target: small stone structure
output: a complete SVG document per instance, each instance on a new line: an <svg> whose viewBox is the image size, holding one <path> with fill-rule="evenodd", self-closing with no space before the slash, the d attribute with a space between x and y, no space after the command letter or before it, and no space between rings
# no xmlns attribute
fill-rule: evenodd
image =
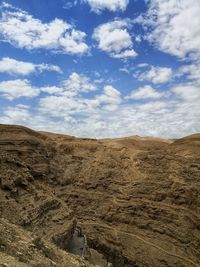
<svg viewBox="0 0 200 267"><path fill-rule="evenodd" d="M79 256L86 259L93 264L98 264L98 266L105 267L112 267L113 265L106 260L104 256L97 251L88 247L87 240L87 236L82 233L82 229L79 227L75 227L73 230L71 238L68 244L67 249L68 252Z"/></svg>
<svg viewBox="0 0 200 267"><path fill-rule="evenodd" d="M75 227L70 240L67 247L67 251L73 254L78 255L82 257L86 257L85 256L88 252L87 240L86 235L83 235L82 233L82 229L79 227Z"/></svg>

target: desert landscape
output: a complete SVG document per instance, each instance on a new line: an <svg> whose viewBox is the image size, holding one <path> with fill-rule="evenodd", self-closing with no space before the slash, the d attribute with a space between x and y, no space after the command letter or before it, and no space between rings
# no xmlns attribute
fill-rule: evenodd
<svg viewBox="0 0 200 267"><path fill-rule="evenodd" d="M181 267L200 266L200 138L200 134L196 134L183 138L170 140L157 138L136 136L113 139L101 139L77 138L70 136L45 132L37 132L22 126L12 125L0 125L0 267L23 267L27 266L42 267L56 266L61 267L109 267L167 267L172 266Z"/></svg>
<svg viewBox="0 0 200 267"><path fill-rule="evenodd" d="M0 0L0 267L200 267L200 0L18 0Z"/></svg>

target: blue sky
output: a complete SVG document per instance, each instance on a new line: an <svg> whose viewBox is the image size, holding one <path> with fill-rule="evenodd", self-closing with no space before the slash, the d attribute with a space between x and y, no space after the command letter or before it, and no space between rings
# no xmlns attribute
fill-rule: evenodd
<svg viewBox="0 0 200 267"><path fill-rule="evenodd" d="M0 2L0 123L15 124L21 124L37 130L44 130L85 137L116 137L133 135L169 137L178 137L191 134L200 131L200 16L200 0L64 0L57 1L49 0L9 0Z"/></svg>

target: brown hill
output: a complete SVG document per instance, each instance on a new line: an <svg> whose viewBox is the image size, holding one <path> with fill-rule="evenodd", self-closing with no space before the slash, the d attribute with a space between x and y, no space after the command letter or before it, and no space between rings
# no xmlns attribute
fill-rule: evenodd
<svg viewBox="0 0 200 267"><path fill-rule="evenodd" d="M64 266L68 267L83 266L106 266L123 267L141 266L150 267L164 267L175 266L179 267L200 266L200 196L200 134L190 136L173 141L156 138L143 138L136 136L125 138L100 140L90 139L81 139L73 137L42 132L36 132L21 126L0 125L0 266ZM87 239L87 254L76 256L67 252L74 244L76 237L74 233L76 226L80 226Z"/></svg>

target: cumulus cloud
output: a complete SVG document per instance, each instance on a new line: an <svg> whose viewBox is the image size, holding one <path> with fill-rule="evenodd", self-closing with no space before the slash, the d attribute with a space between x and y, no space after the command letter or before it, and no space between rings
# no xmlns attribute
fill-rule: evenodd
<svg viewBox="0 0 200 267"><path fill-rule="evenodd" d="M136 57L137 55L137 53L132 49L130 50L126 50L118 54L113 55L114 58L120 58L121 59L131 57Z"/></svg>
<svg viewBox="0 0 200 267"><path fill-rule="evenodd" d="M65 102L66 98L71 102L72 98L80 94L86 93L97 90L96 84L91 82L89 78L83 75L79 75L79 74L75 72L70 75L68 79L62 81L59 87L57 86L51 86L35 87L31 85L30 81L24 79L20 79L5 81L0 82L0 93L1 97L11 100L21 97L33 97L37 96L42 92L47 94L56 95L48 98L50 99L55 99L55 107L59 102L59 95L61 100L62 96ZM74 107L77 105L76 100L73 100Z"/></svg>
<svg viewBox="0 0 200 267"><path fill-rule="evenodd" d="M117 58L123 58L134 57L138 54L134 51L131 37L127 29L131 26L129 21L125 20L116 20L114 21L103 24L99 26L94 30L93 37L98 43L98 48L103 51L105 52L112 57Z"/></svg>
<svg viewBox="0 0 200 267"><path fill-rule="evenodd" d="M182 81L171 86L168 91L156 89L172 79L172 72L170 68L149 65L145 63L138 64L136 77L141 81L146 81L150 83L138 88L125 97L112 83L108 83L98 75L94 80L84 75L74 72L57 85L44 85L39 88L32 85L28 80L20 79L0 82L0 96L12 101L5 108L0 110L0 119L2 123L22 124L40 130L56 131L73 135L91 137L116 137L136 134L141 135L150 135L168 137L177 137L181 134L185 135L200 131L200 92L199 87L200 83L199 60L200 45L199 40L199 0L183 0L179 1L167 0L148 0L149 8L147 16L140 18L140 22L144 24L147 30L146 39L153 43L160 50L183 59L192 59L191 64L187 63L178 70L177 76L181 76ZM43 48L56 52L71 54L83 54L88 52L89 48L85 42L86 34L78 31L70 24L58 18L46 24L23 11L3 2L1 12L0 29L1 39L17 47L30 50ZM95 29L93 37L97 42L99 49L114 58L122 59L136 56L130 32L132 22L128 20L118 19L101 25ZM27 75L36 71L60 71L58 66L43 64L34 64L4 57L0 62L0 71L17 75ZM122 1L88 1L95 12L100 12L106 9L113 11L123 10L127 7L115 3L126 3ZM40 94L39 98L34 99L34 108L24 105L15 105L23 96L23 103L27 103L25 98L35 97ZM133 68L128 68L128 63L120 71L132 72ZM135 42L141 42L141 36L135 36ZM182 82L185 78L187 79L184 85Z"/></svg>
<svg viewBox="0 0 200 267"><path fill-rule="evenodd" d="M52 95L41 98L39 101L39 105L41 112L46 113L44 114L49 114L55 117L59 117L63 118L70 115L75 114L79 115L78 114L80 111L85 109L86 107L83 102L78 99L77 98L64 95Z"/></svg>
<svg viewBox="0 0 200 267"><path fill-rule="evenodd" d="M191 83L181 84L172 87L167 95L162 91L147 85L134 90L129 96L124 98L124 95L112 85L108 84L97 84L89 77L74 72L65 80L54 86L45 86L38 88L34 87L28 80L19 80L0 82L0 91L1 97L11 100L21 97L32 97L37 96L41 91L40 97L35 99L36 109L25 105L15 105L15 102L10 102L10 106L0 110L0 119L1 123L21 124L39 130L44 130L86 137L113 137L126 136L135 134L142 135L150 135L166 137L176 137L181 135L185 135L200 131L200 111L199 107L200 103L200 94L199 87ZM26 103L24 98L22 103Z"/></svg>
<svg viewBox="0 0 200 267"><path fill-rule="evenodd" d="M155 84L160 84L165 83L171 80L172 76L172 72L171 68L163 67L157 67L151 66L150 69L137 75L137 78L141 81L142 81L146 80L151 82Z"/></svg>
<svg viewBox="0 0 200 267"><path fill-rule="evenodd" d="M14 59L7 57L5 57L0 60L0 72L5 73L7 73L13 75L20 75L25 76L37 71L41 72L46 70L49 71L54 71L60 73L62 73L62 71L59 66L48 64L43 64L45 63L39 64L34 64L30 62L18 61Z"/></svg>
<svg viewBox="0 0 200 267"><path fill-rule="evenodd" d="M200 85L200 63L198 62L194 62L196 63L192 63L189 65L183 65L178 71L177 76L186 76L187 79L193 81L197 84Z"/></svg>
<svg viewBox="0 0 200 267"><path fill-rule="evenodd" d="M81 98L80 96L70 98L66 96L58 96L52 95L48 98L42 97L39 102L39 108L34 110L21 106L7 107L0 116L1 123L23 124L38 130L45 130L79 136L86 137L113 137L126 136L136 134L144 136L149 135L164 137L180 137L180 132L182 136L197 132L200 130L200 120L199 122L200 112L199 106L200 100L198 90L190 85L187 89L184 85L180 85L171 89L172 94L171 97L160 99L145 99L145 101L129 102L124 102L122 97L118 100L111 100L111 98L118 98L120 93L114 91L109 87L103 88L102 93L97 95L92 99ZM108 93L112 96L109 101L115 104L118 103L113 112L113 106L110 102L110 106L106 107L108 100L104 97ZM190 93L195 93L195 97L190 97ZM99 106L99 101L102 104Z"/></svg>
<svg viewBox="0 0 200 267"><path fill-rule="evenodd" d="M97 98L101 100L100 101L107 103L120 104L121 100L121 95L119 91L112 86L110 85L106 85L108 86L104 86L103 91L104 91L103 95L102 95Z"/></svg>
<svg viewBox="0 0 200 267"><path fill-rule="evenodd" d="M190 84L186 85L179 85L171 89L172 96L161 99L145 99L141 102L124 102L120 92L116 89L110 86L105 86L100 94L98 93L92 99L88 98L83 98L79 95L72 97L61 95L52 95L40 98L38 109L32 109L22 105L7 107L0 116L1 123L23 124L38 130L45 130L69 134L78 136L91 137L113 137L126 136L136 134L144 136L149 135L165 137L177 137L181 135L187 135L193 133L198 132L200 128L200 111L199 107L200 99L199 90Z"/></svg>
<svg viewBox="0 0 200 267"><path fill-rule="evenodd" d="M28 106L19 104L14 107L9 107L5 110L4 115L1 119L2 123L8 124L6 123L12 124L10 123L17 124L26 124L29 120L30 122L31 115L29 111L29 107Z"/></svg>
<svg viewBox="0 0 200 267"><path fill-rule="evenodd" d="M62 132L66 131L67 127L66 128L67 122L71 119L68 117L66 117L65 120L61 121L54 120L50 117L36 112L36 114L30 107L30 106L19 104L15 105L17 106L8 106L4 111L1 117L0 116L1 122L1 123L8 124L16 124L21 125L19 124L38 130L44 130L44 124L46 131Z"/></svg>
<svg viewBox="0 0 200 267"><path fill-rule="evenodd" d="M79 74L74 71L69 77L61 82L59 86L53 86L41 87L40 90L45 93L49 94L51 96L45 96L39 100L41 110L46 113L49 113L54 116L67 116L72 113L83 112L88 109L90 100L88 100L82 97L82 94L97 90L97 87L95 83L91 82L90 78L84 75ZM91 106L95 104L91 99Z"/></svg>
<svg viewBox="0 0 200 267"><path fill-rule="evenodd" d="M100 112L100 110L116 110L121 102L121 96L120 92L111 85L107 85L103 87L101 94L97 94L92 98L88 98L83 96L83 94L92 91L98 90L96 84L91 82L89 78L86 76L75 73L72 73L67 80L63 81L60 85L60 87L44 87L40 90L52 95L41 98L39 102L41 110L46 113L49 113L53 116L63 116L67 115L78 114L78 112L81 117L85 114L92 114Z"/></svg>
<svg viewBox="0 0 200 267"><path fill-rule="evenodd" d="M180 130L183 136L200 130L200 125L199 119L200 113L199 107L200 99L199 88L189 84L185 85L180 84L170 89L171 94L166 95L162 92L155 89L149 86L145 86L136 90L129 96L125 98L131 100L129 102L125 101L123 97L117 89L110 85L103 86L101 93L97 92L92 98L87 98L77 95L69 97L65 95L53 96L47 97L40 99L40 107L42 114L50 114L59 121L60 131L63 130L63 123L66 116L65 132L75 135L95 137L106 137L123 136L136 134L143 135L150 135L168 137L176 137L180 135ZM137 100L132 103L131 99Z"/></svg>
<svg viewBox="0 0 200 267"><path fill-rule="evenodd" d="M200 103L200 92L199 87L193 85L189 85L185 84L187 85L181 85L173 87L171 91L174 93L180 98L185 101L194 101L192 100L198 101L198 99Z"/></svg>
<svg viewBox="0 0 200 267"><path fill-rule="evenodd" d="M53 94L57 95L58 94L62 94L63 90L63 88L55 86L44 86L46 87L41 87L40 90L45 93L49 94Z"/></svg>
<svg viewBox="0 0 200 267"><path fill-rule="evenodd" d="M84 0L84 2L88 3L90 6L92 11L96 13L101 13L104 9L108 9L110 11L114 12L119 10L120 11L125 11L126 8L129 2L129 0L96 0Z"/></svg>
<svg viewBox="0 0 200 267"><path fill-rule="evenodd" d="M200 0L183 0L179 1L169 0L149 0L149 9L146 18L141 18L137 21L144 23L148 30L147 33L146 38L162 51L178 57L182 59L189 58L195 59L200 57Z"/></svg>
<svg viewBox="0 0 200 267"><path fill-rule="evenodd" d="M121 102L122 101L120 92L117 89L110 85L106 85L108 86L104 86L103 90L103 94L99 95L97 95L95 100L97 101L99 107L101 107L103 109L112 111L116 110Z"/></svg>
<svg viewBox="0 0 200 267"><path fill-rule="evenodd" d="M48 23L44 23L40 20L33 17L29 14L23 10L17 9L10 5L5 5L1 6L0 31L1 39L17 47L21 48L25 48L29 50L38 49L46 49L66 54L74 54L81 55L86 53L89 51L89 47L85 42L86 34L83 32L75 29L74 26L62 20L57 18L52 21Z"/></svg>
<svg viewBox="0 0 200 267"><path fill-rule="evenodd" d="M76 94L81 93L86 93L90 91L94 91L98 89L97 88L95 84L91 82L89 78L87 76L78 74L79 73L73 72L69 77L69 78L63 81L62 84L62 85L64 89L64 93L66 93L70 92L76 95Z"/></svg>
<svg viewBox="0 0 200 267"><path fill-rule="evenodd" d="M82 98L82 94L88 93L88 92L97 90L96 84L92 82L89 77L73 72L69 77L61 82L59 86L53 86L43 87L39 89L46 93L50 94L50 96L46 96L40 99L39 104L41 109L44 113L48 113L54 116L67 116L72 113L75 113L83 111L87 109L87 100L84 98Z"/></svg>
<svg viewBox="0 0 200 267"><path fill-rule="evenodd" d="M125 98L128 99L133 99L137 100L146 99L157 99L162 97L163 95L164 94L160 92L151 87L152 86L147 85L146 86L139 88L136 90L132 91L130 95Z"/></svg>
<svg viewBox="0 0 200 267"><path fill-rule="evenodd" d="M24 80L16 79L18 80L14 80L4 81L0 82L0 93L1 97L11 100L21 97L34 97L38 95L39 95L40 91L39 89L32 86L28 80Z"/></svg>
<svg viewBox="0 0 200 267"><path fill-rule="evenodd" d="M51 71L56 72L62 74L63 72L59 66L55 65L42 63L43 64L36 64L34 65L36 70L38 70L40 72L47 71Z"/></svg>

